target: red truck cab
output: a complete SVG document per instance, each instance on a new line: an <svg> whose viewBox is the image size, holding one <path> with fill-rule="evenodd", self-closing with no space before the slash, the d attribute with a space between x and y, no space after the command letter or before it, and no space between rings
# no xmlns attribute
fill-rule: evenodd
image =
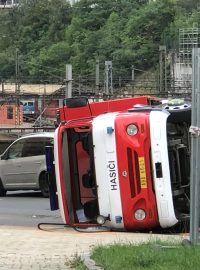
<svg viewBox="0 0 200 270"><path fill-rule="evenodd" d="M179 220L180 214L184 213L183 209L179 209L177 214L176 206L180 208L180 202L187 204L185 188L187 175L183 180L180 174L184 172L180 164L179 150L187 151L187 146L185 142L186 126L190 121L186 121L182 126L182 120L174 121L174 117L168 122L171 113L164 109L159 98L137 97L132 98L99 102L89 104L86 99L73 99L64 101L64 106L60 110L60 118L61 122L55 133L54 144L55 167L58 199L62 217L65 223L72 226L92 226L101 224L115 230L129 230L150 229L158 226L165 228L174 226ZM182 160L187 162L187 152ZM186 107L187 116L190 112L190 108ZM171 162L171 157L177 159Z"/></svg>

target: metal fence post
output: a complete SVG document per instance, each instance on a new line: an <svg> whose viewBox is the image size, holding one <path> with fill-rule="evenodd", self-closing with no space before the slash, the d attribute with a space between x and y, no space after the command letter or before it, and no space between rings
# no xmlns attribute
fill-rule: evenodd
<svg viewBox="0 0 200 270"><path fill-rule="evenodd" d="M191 175L190 179L191 183L190 192L190 240L192 244L197 244L199 240L199 217L200 217L199 213L200 209L199 205L200 193L200 184L199 186L200 178L200 48L193 48L193 57L192 61L193 65L192 80L192 119L190 131L192 135L191 142Z"/></svg>

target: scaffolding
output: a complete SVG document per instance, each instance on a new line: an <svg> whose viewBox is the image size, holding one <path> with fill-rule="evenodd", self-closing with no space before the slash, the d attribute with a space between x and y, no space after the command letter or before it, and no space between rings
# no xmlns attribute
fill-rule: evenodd
<svg viewBox="0 0 200 270"><path fill-rule="evenodd" d="M194 24L192 28L185 28L179 29L179 46L178 53L177 53L173 56L173 60L171 64L171 74L172 82L175 82L171 86L172 93L174 91L178 94L190 94L191 96L192 88L192 51L193 49L198 47L199 45L199 38L200 34L199 29L197 24Z"/></svg>
<svg viewBox="0 0 200 270"><path fill-rule="evenodd" d="M195 25L194 24L193 28L181 29L179 31L179 66L180 72L182 76L181 76L184 82L190 80L191 82L192 78L192 52L193 48L197 48L199 43L199 30L197 26Z"/></svg>
<svg viewBox="0 0 200 270"><path fill-rule="evenodd" d="M192 66L192 50L193 48L197 48L199 43L199 30L197 26L192 27L194 28L180 29L179 30L179 60L181 64Z"/></svg>
<svg viewBox="0 0 200 270"><path fill-rule="evenodd" d="M159 91L160 93L167 92L167 63L166 46L159 46L159 59L160 73L159 71L160 76L159 81L160 81L159 86Z"/></svg>

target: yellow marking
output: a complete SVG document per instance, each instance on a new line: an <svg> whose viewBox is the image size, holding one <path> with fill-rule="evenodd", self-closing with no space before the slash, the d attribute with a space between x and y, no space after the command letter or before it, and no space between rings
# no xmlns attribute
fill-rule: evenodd
<svg viewBox="0 0 200 270"><path fill-rule="evenodd" d="M145 164L144 157L139 157L139 165L140 177L140 181L141 189L147 188L147 184L146 173Z"/></svg>

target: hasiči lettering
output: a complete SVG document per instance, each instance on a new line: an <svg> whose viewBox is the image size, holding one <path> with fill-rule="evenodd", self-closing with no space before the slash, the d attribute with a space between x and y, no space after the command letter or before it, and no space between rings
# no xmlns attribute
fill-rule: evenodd
<svg viewBox="0 0 200 270"><path fill-rule="evenodd" d="M110 184L111 190L117 190L118 188L116 180L117 175L116 170L116 166L115 161L109 161L107 166L108 168L108 173Z"/></svg>

